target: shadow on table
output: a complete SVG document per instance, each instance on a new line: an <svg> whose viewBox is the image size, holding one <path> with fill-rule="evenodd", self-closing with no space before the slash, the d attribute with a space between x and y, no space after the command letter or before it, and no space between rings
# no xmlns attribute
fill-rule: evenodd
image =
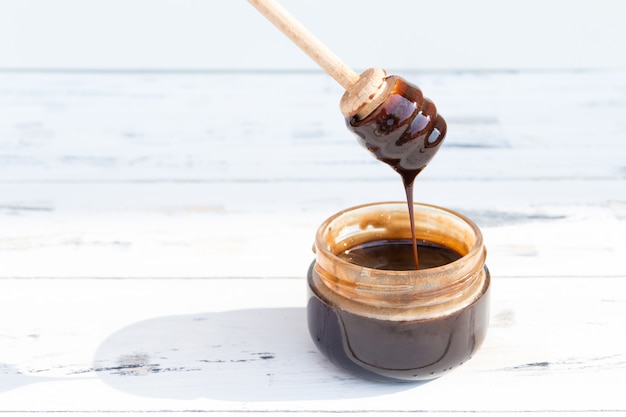
<svg viewBox="0 0 626 417"><path fill-rule="evenodd" d="M202 398L236 401L275 401L355 398L387 394L411 388L416 384L385 384L362 380L337 368L317 351L307 333L305 308L279 308L275 309L252 309L178 316L167 316L136 323L113 334L102 344L97 352L93 369L100 378L117 389L140 396L183 399Z"/></svg>

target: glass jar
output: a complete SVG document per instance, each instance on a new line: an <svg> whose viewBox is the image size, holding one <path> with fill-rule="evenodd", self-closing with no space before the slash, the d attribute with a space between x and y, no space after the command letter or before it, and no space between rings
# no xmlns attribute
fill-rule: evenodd
<svg viewBox="0 0 626 417"><path fill-rule="evenodd" d="M416 239L440 247L451 249L459 255L458 259L433 268L414 270L383 270L359 265L343 259L339 256L352 248L369 243L411 239L410 222L406 202L368 204L344 210L327 219L318 229L314 244L315 259L308 272L308 296L307 312L309 332L318 349L333 363L367 378L386 381L405 381L433 379L462 364L474 354L484 340L488 325L490 275L485 265L486 251L480 230L471 220L448 209L424 204L415 204Z"/></svg>

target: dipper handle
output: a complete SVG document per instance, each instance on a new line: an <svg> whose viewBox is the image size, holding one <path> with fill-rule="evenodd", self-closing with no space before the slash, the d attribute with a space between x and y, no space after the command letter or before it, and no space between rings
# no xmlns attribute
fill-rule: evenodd
<svg viewBox="0 0 626 417"><path fill-rule="evenodd" d="M247 0L253 6L304 52L319 65L322 69L334 79L345 89L347 89L359 80L359 75L341 60L310 32L286 10L274 0Z"/></svg>
<svg viewBox="0 0 626 417"><path fill-rule="evenodd" d="M386 74L384 70L376 68L370 68L360 75L355 72L320 41L275 0L248 0L254 7L324 70L328 74L340 84L346 91L340 102L340 109L345 118L349 119L355 116L362 118L366 117L373 110L384 101L389 87L385 81Z"/></svg>

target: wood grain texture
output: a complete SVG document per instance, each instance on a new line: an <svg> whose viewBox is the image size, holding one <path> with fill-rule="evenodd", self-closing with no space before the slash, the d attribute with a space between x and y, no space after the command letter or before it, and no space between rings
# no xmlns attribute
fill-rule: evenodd
<svg viewBox="0 0 626 417"><path fill-rule="evenodd" d="M626 122L626 72L412 72L400 74L419 85L447 119L450 129L444 147L416 183L416 199L458 210L476 221L484 233L493 280L491 323L486 343L473 360L443 378L421 385L383 385L360 380L330 365L309 340L305 324L305 272L313 257L311 246L316 228L329 215L355 204L404 198L398 175L359 148L344 127L338 108L341 88L322 74L295 73L4 73L0 75L0 414L24 416L52 412L71 415L194 415L198 413L331 415L340 412L371 416L414 412L439 416L478 415L618 415L626 412L622 391L626 381L626 345L622 336L626 315Z"/></svg>

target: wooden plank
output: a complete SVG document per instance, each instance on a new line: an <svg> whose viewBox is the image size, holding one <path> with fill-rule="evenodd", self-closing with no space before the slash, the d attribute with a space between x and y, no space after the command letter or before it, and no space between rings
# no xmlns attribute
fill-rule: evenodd
<svg viewBox="0 0 626 417"><path fill-rule="evenodd" d="M57 184L0 184L0 242L1 276L80 277L113 277L302 276L313 257L311 248L317 227L329 216L350 206L378 201L403 200L402 191L396 182L371 184L314 182L307 183L258 183ZM451 193L439 182L425 182L418 187L420 200L458 210L477 222L483 231L489 252L489 265L497 276L592 275L625 275L623 237L626 233L626 203L612 200L614 191L623 181L597 181L593 190L583 194L580 181L525 183L517 184L521 188L534 188L531 201L508 182L450 184Z"/></svg>
<svg viewBox="0 0 626 417"><path fill-rule="evenodd" d="M0 410L28 412L48 411L112 412L247 411L337 412L335 411L466 413L579 411L626 412L626 402L620 394L626 377L626 346L621 334L625 317L624 276L615 278L537 277L494 280L491 325L486 343L474 359L450 374L424 385L371 383L354 377L330 365L316 350L305 329L303 279L0 279L0 316L13 318L0 323L1 358Z"/></svg>
<svg viewBox="0 0 626 417"><path fill-rule="evenodd" d="M420 412L443 416L464 414L493 415L575 413L612 415L626 412L623 396L626 345L620 336L625 318L626 192L626 125L621 121L626 102L626 72L491 73L414 73L409 73L437 103L452 127L445 148L418 180L415 199L458 210L476 221L484 232L494 287L492 322L486 345L472 361L448 376L421 386L372 384L329 366L310 342L304 326L305 272L313 257L311 246L317 226L330 215L353 205L404 198L397 175L355 145L337 116L338 89L325 77L308 74L0 73L0 318L0 413L135 414L195 414L199 412L332 414L343 411L359 415Z"/></svg>
<svg viewBox="0 0 626 417"><path fill-rule="evenodd" d="M0 77L0 178L4 181L137 181L174 180L247 181L297 179L364 180L393 178L396 174L361 149L346 129L337 107L342 92L326 76L293 73L245 74L213 73L187 74L57 74L3 73ZM420 85L449 121L449 133L442 151L423 174L427 178L455 180L506 178L511 179L572 179L625 178L626 148L622 139L626 131L621 116L626 106L626 72L538 73L407 73L402 75Z"/></svg>

